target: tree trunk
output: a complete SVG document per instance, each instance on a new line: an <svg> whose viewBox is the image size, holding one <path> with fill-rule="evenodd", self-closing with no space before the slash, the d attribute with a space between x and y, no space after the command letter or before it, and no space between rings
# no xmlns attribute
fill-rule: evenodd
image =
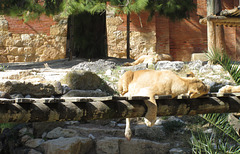
<svg viewBox="0 0 240 154"><path fill-rule="evenodd" d="M130 57L130 14L127 14L127 47L126 51L127 55L127 59L131 58Z"/></svg>
<svg viewBox="0 0 240 154"><path fill-rule="evenodd" d="M68 21L67 30L68 34L67 32L67 37L66 52L66 59L67 57L69 61L71 61L73 57L72 58L73 53L72 55L73 49L72 50L73 45L70 43L73 43L74 34L73 31L74 20L73 15L72 15L68 17Z"/></svg>

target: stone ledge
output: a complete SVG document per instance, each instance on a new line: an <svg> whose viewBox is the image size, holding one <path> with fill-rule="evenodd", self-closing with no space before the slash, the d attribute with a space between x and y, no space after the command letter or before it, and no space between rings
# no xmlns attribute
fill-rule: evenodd
<svg viewBox="0 0 240 154"><path fill-rule="evenodd" d="M201 60L202 61L208 61L208 58L205 53L193 53L191 57L191 61Z"/></svg>

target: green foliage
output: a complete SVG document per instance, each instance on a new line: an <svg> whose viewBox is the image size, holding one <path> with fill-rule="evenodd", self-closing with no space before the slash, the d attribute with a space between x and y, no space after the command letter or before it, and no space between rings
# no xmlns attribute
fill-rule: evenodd
<svg viewBox="0 0 240 154"><path fill-rule="evenodd" d="M16 0L10 0L6 1L0 1L0 14L3 14L11 16L20 17L26 20L30 19L34 19L38 16L44 12L44 8L39 4L36 1L32 0L20 0L22 1Z"/></svg>
<svg viewBox="0 0 240 154"><path fill-rule="evenodd" d="M50 15L59 13L62 9L61 5L63 0L45 0L43 4L39 3L38 4L38 0L3 0L5 1L0 1L0 14L5 15L7 15L21 18L26 22L29 20L35 19L39 17L42 14Z"/></svg>
<svg viewBox="0 0 240 154"><path fill-rule="evenodd" d="M94 1L86 0L65 0L63 9L64 7L63 15L67 16L73 14L77 14L87 11L85 12L90 12L91 14L98 13L105 11L106 7L106 2L109 2L110 5L116 8L116 13L121 14L129 14L132 12L139 13L142 11L146 10L150 12L150 18L156 13L160 14L160 15L168 17L173 20L187 18L192 11L195 10L196 6L193 2L192 0L98 0Z"/></svg>
<svg viewBox="0 0 240 154"><path fill-rule="evenodd" d="M237 62L232 62L230 57L229 57L225 51L220 51L216 49L213 49L213 50L205 52L206 55L210 61L214 64L220 64L225 70L229 72L229 73L232 77L235 82L239 85L240 83L240 71L239 64L235 63Z"/></svg>
<svg viewBox="0 0 240 154"><path fill-rule="evenodd" d="M222 153L229 153L236 154L240 152L240 148L238 146L234 146L230 144L228 139L224 139L222 135L218 133L214 133L208 134L210 133L204 133L202 130L198 129L199 130L195 133L192 132L191 144L192 146L192 153L198 154L203 153L215 154Z"/></svg>
<svg viewBox="0 0 240 154"><path fill-rule="evenodd" d="M225 114L216 113L212 114L205 114L201 117L203 118L211 124L217 128L222 132L227 135L239 144L240 144L240 140L239 136L238 136L233 128L229 123L227 119L228 114Z"/></svg>
<svg viewBox="0 0 240 154"><path fill-rule="evenodd" d="M0 132L1 134L3 130L7 128L9 128L9 129L14 127L14 126L18 124L10 123L3 123L1 124L0 125Z"/></svg>
<svg viewBox="0 0 240 154"><path fill-rule="evenodd" d="M88 12L92 14L104 12L106 8L106 1L102 0L97 0L93 1L89 0L65 0L63 4L63 11L62 15L65 16L73 15L82 13L83 12Z"/></svg>
<svg viewBox="0 0 240 154"><path fill-rule="evenodd" d="M110 5L114 6L115 8L116 6L116 12L122 14L120 13L126 14L130 14L132 12L138 13L144 10L145 10L145 9L148 4L149 0L120 0L122 1L118 0L110 0Z"/></svg>
<svg viewBox="0 0 240 154"><path fill-rule="evenodd" d="M139 13L144 10L150 11L152 17L156 12L173 20L177 19L181 19L189 17L189 13L195 9L195 5L192 0L93 0L46 0L39 4L37 0L9 0L7 1L0 1L0 14L10 15L11 16L16 16L20 17L26 21L30 19L36 19L40 14L52 15L60 13L64 16L67 16L77 14L84 12L88 12L92 14L105 12L106 8L106 4L107 2L116 8L117 13L121 13L128 14L132 12Z"/></svg>
<svg viewBox="0 0 240 154"><path fill-rule="evenodd" d="M174 21L175 20L180 20L184 18L188 18L189 17L191 12L195 10L196 6L193 2L193 0L153 0L149 1L148 5L146 8L150 13L150 19L156 13L157 13L162 16L165 16L169 18Z"/></svg>
<svg viewBox="0 0 240 154"><path fill-rule="evenodd" d="M8 67L9 66L0 65L0 71L5 71Z"/></svg>
<svg viewBox="0 0 240 154"><path fill-rule="evenodd" d="M61 12L63 8L63 0L45 0L44 6L45 12L46 15L50 15L57 14Z"/></svg>
<svg viewBox="0 0 240 154"><path fill-rule="evenodd" d="M240 147L233 145L239 145L240 141L239 137L236 133L233 128L229 123L227 119L228 115L229 114L224 114L217 113L213 114L206 114L202 115L203 120L204 119L216 128L211 134L204 133L202 130L198 129L196 134L192 132L192 137L191 141L192 149L193 153L238 153L240 152ZM235 142L235 144L231 143Z"/></svg>

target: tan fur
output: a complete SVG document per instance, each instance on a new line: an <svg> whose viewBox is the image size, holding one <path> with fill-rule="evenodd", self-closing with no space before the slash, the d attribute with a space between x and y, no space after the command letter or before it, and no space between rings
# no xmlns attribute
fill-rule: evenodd
<svg viewBox="0 0 240 154"><path fill-rule="evenodd" d="M171 71L166 71L144 70L134 71L128 71L123 74L118 83L118 90L121 95L130 96L147 96L151 99L144 101L148 108L148 110L145 116L145 122L147 126L153 126L155 122L157 115L157 105L154 96L157 95L172 95L173 98L181 94L189 93L190 98L195 98L208 93L209 91L209 86L207 86L201 81L195 78L182 78L177 75ZM125 136L129 141L131 138L131 133L129 119L127 119L126 122Z"/></svg>
<svg viewBox="0 0 240 154"><path fill-rule="evenodd" d="M240 86L235 86L227 85L219 89L218 93L240 93Z"/></svg>
<svg viewBox="0 0 240 154"><path fill-rule="evenodd" d="M133 66L143 63L150 63L155 64L159 61L168 60L170 60L171 62L172 58L170 55L166 54L156 54L154 55L143 55L138 58L138 59L131 63L128 62L123 64L123 66Z"/></svg>

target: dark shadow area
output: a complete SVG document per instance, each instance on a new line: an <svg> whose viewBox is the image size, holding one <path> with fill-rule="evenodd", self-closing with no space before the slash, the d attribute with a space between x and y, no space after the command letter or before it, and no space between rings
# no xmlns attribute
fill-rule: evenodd
<svg viewBox="0 0 240 154"><path fill-rule="evenodd" d="M68 29L67 38L68 44L67 48L68 52L67 53L67 57L72 56L70 55L75 56L79 58L103 58L107 57L107 49L106 28L106 13L97 14L92 14L85 12L80 13L82 14L75 15L71 15L68 20Z"/></svg>
<svg viewBox="0 0 240 154"><path fill-rule="evenodd" d="M17 70L26 69L41 68L45 68L44 64L47 63L50 68L57 69L64 69L71 68L73 66L85 61L86 60L80 59L75 59L71 61L69 61L66 59L62 59L60 60L55 60L43 62L25 62L9 63L0 63L0 66L4 66L7 70Z"/></svg>
<svg viewBox="0 0 240 154"><path fill-rule="evenodd" d="M90 62L88 63L93 62L100 60L101 59L94 59L74 58L74 59L70 61L67 59L54 60L42 62L26 62L8 63L0 63L0 66L5 66L3 67L7 70L21 70L37 68L35 69L44 68L46 67L43 65L47 63L50 68L55 69L69 69L76 65L81 64L79 63ZM121 65L126 62L131 62L134 60L130 59L124 59L109 57L110 58L105 58L102 60L109 61L115 63L117 64L115 65Z"/></svg>

